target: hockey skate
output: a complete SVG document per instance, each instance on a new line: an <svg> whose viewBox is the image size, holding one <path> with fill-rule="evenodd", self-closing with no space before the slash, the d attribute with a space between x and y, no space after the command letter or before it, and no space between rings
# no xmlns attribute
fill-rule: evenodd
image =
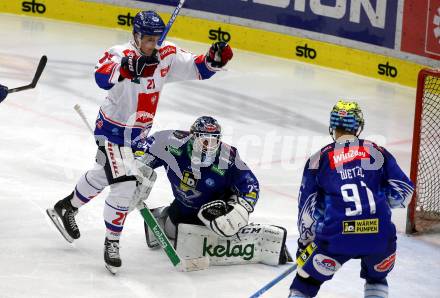
<svg viewBox="0 0 440 298"><path fill-rule="evenodd" d="M116 274L119 268L122 264L119 253L119 241L117 240L108 240L106 237L104 245L104 256L105 266L112 274Z"/></svg>
<svg viewBox="0 0 440 298"><path fill-rule="evenodd" d="M386 279L383 279L383 280L375 282L366 282L364 288L364 297L367 298L388 298L388 284Z"/></svg>
<svg viewBox="0 0 440 298"><path fill-rule="evenodd" d="M289 294L288 298L310 298L310 297L305 295L299 291L292 289Z"/></svg>
<svg viewBox="0 0 440 298"><path fill-rule="evenodd" d="M73 196L73 193L63 199L59 201L55 204L54 208L49 208L45 210L47 214L61 234L70 244L76 239L80 238L80 232L75 220L75 216L79 210L72 206L70 201Z"/></svg>

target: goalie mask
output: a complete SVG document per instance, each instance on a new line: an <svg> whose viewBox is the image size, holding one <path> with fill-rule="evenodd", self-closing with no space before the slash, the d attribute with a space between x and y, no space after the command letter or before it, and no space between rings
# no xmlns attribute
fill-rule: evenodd
<svg viewBox="0 0 440 298"><path fill-rule="evenodd" d="M330 121L329 132L333 139L335 139L334 134L335 130L338 128L342 129L358 137L362 131L364 126L364 121L363 114L357 102L351 102L339 100L332 110L330 114Z"/></svg>
<svg viewBox="0 0 440 298"><path fill-rule="evenodd" d="M208 116L202 116L197 119L193 124L190 129L191 139L193 147L193 155L199 155L202 162L208 159L213 159L216 155L221 143L221 127L218 123L216 119Z"/></svg>

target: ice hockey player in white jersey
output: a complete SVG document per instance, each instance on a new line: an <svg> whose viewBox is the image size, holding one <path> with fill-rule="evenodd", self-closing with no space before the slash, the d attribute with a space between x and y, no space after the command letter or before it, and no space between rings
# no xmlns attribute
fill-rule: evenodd
<svg viewBox="0 0 440 298"><path fill-rule="evenodd" d="M106 268L115 274L121 265L119 250L119 241L137 182L134 174L139 172L134 165L134 153L138 141L147 136L152 125L163 86L168 81L208 79L224 66L233 56L232 50L227 43L217 42L212 45L206 55L195 55L180 48L169 42L165 42L159 47L158 42L165 29L165 23L155 11L141 11L133 19L133 38L126 44L114 46L107 50L99 60L95 70L96 83L101 88L109 91L105 101L99 110L94 133L98 147L95 166L84 174L79 180L72 193L46 211L63 236L70 242L80 237L80 232L75 219L78 209L95 197L106 187L110 185L110 191L106 199L104 210L104 218L106 230L104 257Z"/></svg>

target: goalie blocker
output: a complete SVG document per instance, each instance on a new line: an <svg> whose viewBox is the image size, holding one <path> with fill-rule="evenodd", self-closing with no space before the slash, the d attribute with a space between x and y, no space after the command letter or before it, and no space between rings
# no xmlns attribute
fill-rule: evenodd
<svg viewBox="0 0 440 298"><path fill-rule="evenodd" d="M205 257L209 257L209 265L231 265L261 263L269 265L278 265L293 261L285 245L287 233L283 227L263 224L250 224L240 229L237 234L232 237L221 237L204 226L180 223L174 235L169 234L170 229L164 226L167 221L166 211L166 207L162 207L151 210L158 222L164 229L170 239L175 239L174 246L178 254L184 259L193 259ZM147 245L151 248L158 248L159 244L148 227L145 225L145 232Z"/></svg>

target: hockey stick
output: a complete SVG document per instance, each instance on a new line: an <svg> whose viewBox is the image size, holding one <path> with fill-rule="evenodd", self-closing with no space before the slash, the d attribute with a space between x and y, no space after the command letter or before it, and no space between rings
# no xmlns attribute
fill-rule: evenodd
<svg viewBox="0 0 440 298"><path fill-rule="evenodd" d="M259 297L268 290L283 279L288 275L294 271L295 271L297 267L297 263L295 262L294 264L278 276L265 285L251 296L249 297L251 298L255 298Z"/></svg>
<svg viewBox="0 0 440 298"><path fill-rule="evenodd" d="M35 88L38 81L46 65L47 61L47 56L43 55L41 58L35 74L33 79L31 83L27 85L15 88L10 89L8 90L8 94L25 90Z"/></svg>
<svg viewBox="0 0 440 298"><path fill-rule="evenodd" d="M79 104L75 104L74 108L75 110L78 114L82 120L83 122L91 133L94 134L94 132L90 124L82 110Z"/></svg>
<svg viewBox="0 0 440 298"><path fill-rule="evenodd" d="M182 259L178 254L166 235L161 228L157 222L157 221L149 209L143 201L137 206L145 222L151 230L155 236L160 245L163 249L167 255L174 267L181 271L192 271L201 270L205 269L209 267L209 258L205 257L190 259Z"/></svg>
<svg viewBox="0 0 440 298"><path fill-rule="evenodd" d="M157 221L149 209L144 202L140 198L136 198L135 200L136 204L137 202L136 207L139 211L145 222L153 232L157 240L167 255L174 267L175 267L182 271L190 271L201 270L205 269L209 267L209 257L204 257L192 259L183 259L179 256L174 248L171 244L168 238L159 225ZM79 104L75 104L74 108L91 133L93 134L93 131ZM148 196L148 195L151 190L151 185L149 185L148 193L144 194L144 196ZM137 178L142 185L143 179Z"/></svg>
<svg viewBox="0 0 440 298"><path fill-rule="evenodd" d="M178 5L173 12L166 26L162 35L157 44L160 47L165 39L174 22L182 7L185 1L186 0L180 0Z"/></svg>

